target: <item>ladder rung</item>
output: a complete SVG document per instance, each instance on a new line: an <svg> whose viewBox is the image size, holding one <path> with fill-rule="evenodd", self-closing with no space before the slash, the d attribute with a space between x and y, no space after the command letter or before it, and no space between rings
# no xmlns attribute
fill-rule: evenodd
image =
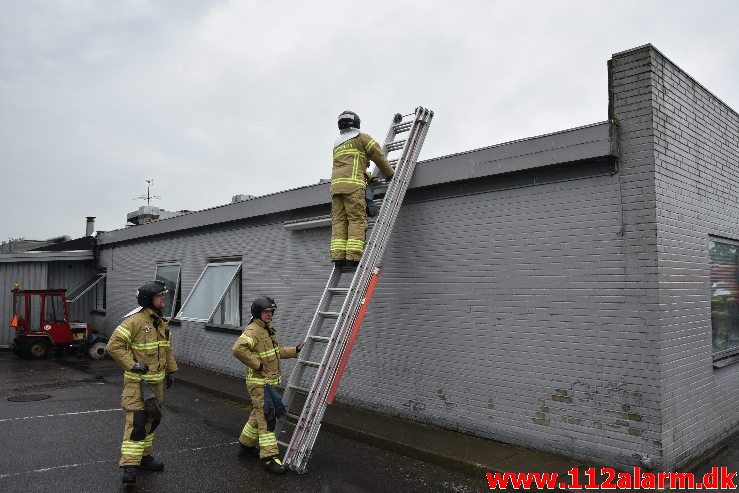
<svg viewBox="0 0 739 493"><path fill-rule="evenodd" d="M300 416L292 413L286 412L285 415L288 418L292 420L297 422L299 420Z"/></svg>
<svg viewBox="0 0 739 493"><path fill-rule="evenodd" d="M320 366L320 363L312 361L304 360L299 360L298 363L301 364L312 367L316 367L316 368Z"/></svg>
<svg viewBox="0 0 739 493"><path fill-rule="evenodd" d="M288 448L289 444L288 442L284 442L279 440L277 440L277 442L280 446L281 445Z"/></svg>
<svg viewBox="0 0 739 493"><path fill-rule="evenodd" d="M322 311L318 313L322 316L328 319L336 319L338 318L340 314L339 312Z"/></svg>
<svg viewBox="0 0 739 493"><path fill-rule="evenodd" d="M310 339L317 342L328 342L330 341L330 337L322 336L313 335L309 336Z"/></svg>
<svg viewBox="0 0 739 493"><path fill-rule="evenodd" d="M404 147L406 140L399 140L401 141L396 141L388 144L385 151L389 152L401 149Z"/></svg>
<svg viewBox="0 0 739 493"><path fill-rule="evenodd" d="M329 291L333 294L340 295L344 295L348 294L349 290L349 288L329 288Z"/></svg>
<svg viewBox="0 0 739 493"><path fill-rule="evenodd" d="M309 393L309 389L302 387L294 385L291 385L290 387L298 392Z"/></svg>
<svg viewBox="0 0 739 493"><path fill-rule="evenodd" d="M394 167L395 167L399 159L391 159L390 161L389 159L389 164Z"/></svg>
<svg viewBox="0 0 739 493"><path fill-rule="evenodd" d="M404 132L409 131L412 126L412 122L404 122L406 123L402 123L395 125L394 126L394 132L397 134Z"/></svg>

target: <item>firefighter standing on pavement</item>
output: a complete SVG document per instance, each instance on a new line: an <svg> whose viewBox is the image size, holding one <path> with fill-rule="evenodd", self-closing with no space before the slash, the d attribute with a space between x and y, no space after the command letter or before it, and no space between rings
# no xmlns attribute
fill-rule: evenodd
<svg viewBox="0 0 739 493"><path fill-rule="evenodd" d="M137 300L141 308L123 320L113 333L107 345L107 353L124 369L124 384L122 394L122 407L126 414L119 466L123 468L123 483L130 484L135 483L138 470L162 471L164 466L151 455L154 431L160 423L165 384L168 389L174 381L173 373L178 369L172 352L170 332L167 321L162 318L161 311L165 302L166 287L162 281L146 282L137 289Z"/></svg>
<svg viewBox="0 0 739 493"><path fill-rule="evenodd" d="M259 455L268 471L275 474L281 474L286 471L279 457L279 448L274 430L275 420L267 422L264 412L265 385L279 385L281 381L280 359L295 358L302 348L302 343L295 347L280 347L277 341L276 329L271 324L276 305L273 299L265 295L254 300L251 306L251 321L234 345L232 351L235 357L246 365L246 386L252 402L252 410L239 438L240 456Z"/></svg>
<svg viewBox="0 0 739 493"><path fill-rule="evenodd" d="M332 223L332 234L330 247L331 259L340 267L356 267L363 254L367 222L365 192L366 184L365 174L370 160L376 164L387 180L391 179L394 172L377 142L368 135L360 132L360 118L355 112L345 111L338 118L339 135L334 143L333 156L333 165L330 189L332 201L331 213Z"/></svg>

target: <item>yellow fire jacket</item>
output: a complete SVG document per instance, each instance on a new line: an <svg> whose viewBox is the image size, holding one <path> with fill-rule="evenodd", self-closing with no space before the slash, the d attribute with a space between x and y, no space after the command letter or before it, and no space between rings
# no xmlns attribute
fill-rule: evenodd
<svg viewBox="0 0 739 493"><path fill-rule="evenodd" d="M370 160L375 163L386 178L390 177L395 173L383 153L379 144L367 134L361 132L360 134L333 148L333 165L330 189L331 194L347 194L366 187L365 174Z"/></svg>
<svg viewBox="0 0 739 493"><path fill-rule="evenodd" d="M177 365L171 349L171 334L168 328L168 323L156 314L154 310L145 308L123 320L113 333L107 345L107 353L124 369L124 379L138 381L143 380L154 383L163 381L166 373L172 373L177 371ZM129 371L135 362L146 364L149 368L148 372L143 375Z"/></svg>
<svg viewBox="0 0 739 493"><path fill-rule="evenodd" d="M246 365L246 382L248 386L281 385L281 378L280 359L296 358L296 347L280 347L276 338L276 329L271 325L267 326L260 318L251 322L234 344L232 351L234 356ZM260 365L264 366L261 373L256 372Z"/></svg>

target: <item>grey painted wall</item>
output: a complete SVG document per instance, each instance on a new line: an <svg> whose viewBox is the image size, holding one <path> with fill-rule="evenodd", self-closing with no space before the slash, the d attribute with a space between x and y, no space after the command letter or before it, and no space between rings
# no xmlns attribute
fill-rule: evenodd
<svg viewBox="0 0 739 493"><path fill-rule="evenodd" d="M338 397L343 402L500 440L616 464L635 463L636 457L655 455L654 442L659 439L659 382L649 361L656 360L656 348L644 348L639 335L643 329L642 281L634 247L622 238L622 178L597 163L584 163L571 168L503 177L486 181L474 180L412 192L406 199L386 254L384 271ZM182 261L183 300L192 289L209 256L243 255L242 299L246 317L251 300L260 293L274 295L279 305L276 321L283 344L293 344L303 338L329 271L327 228L286 232L279 217L251 223L155 237L103 248L100 261L108 271L108 332L135 306L134 293L139 283L154 276L156 261ZM184 322L174 329L176 355L182 360L232 374L241 374L243 367L229 352L236 335L205 330L204 324Z"/></svg>

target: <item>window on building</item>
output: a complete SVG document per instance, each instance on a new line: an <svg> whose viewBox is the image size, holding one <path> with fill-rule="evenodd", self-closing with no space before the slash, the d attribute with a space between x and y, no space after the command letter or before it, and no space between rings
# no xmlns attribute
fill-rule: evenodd
<svg viewBox="0 0 739 493"><path fill-rule="evenodd" d="M709 252L711 295L711 307L712 337L714 357L719 358L739 353L739 244L725 240L710 240L709 245Z"/></svg>
<svg viewBox="0 0 739 493"><path fill-rule="evenodd" d="M235 305L230 301L224 303L224 298L229 291L229 300L240 299L241 295L241 289L240 282L235 282L241 270L241 262L213 262L206 265L195 286L183 305L177 316L179 319L191 321L210 322L213 318L218 307L225 306L223 318L232 319L234 315Z"/></svg>
<svg viewBox="0 0 739 493"><path fill-rule="evenodd" d="M106 308L107 296L107 278L102 281L96 284L95 289L95 301L93 310L100 312L105 312Z"/></svg>
<svg viewBox="0 0 739 493"><path fill-rule="evenodd" d="M224 326L232 326L239 327L241 324L241 274L239 271L233 280L215 311L209 323L215 325Z"/></svg>
<svg viewBox="0 0 739 493"><path fill-rule="evenodd" d="M162 311L165 317L171 319L176 315L180 308L180 264L162 264L157 266L155 275L155 279L164 282L168 290L166 295L164 308Z"/></svg>

